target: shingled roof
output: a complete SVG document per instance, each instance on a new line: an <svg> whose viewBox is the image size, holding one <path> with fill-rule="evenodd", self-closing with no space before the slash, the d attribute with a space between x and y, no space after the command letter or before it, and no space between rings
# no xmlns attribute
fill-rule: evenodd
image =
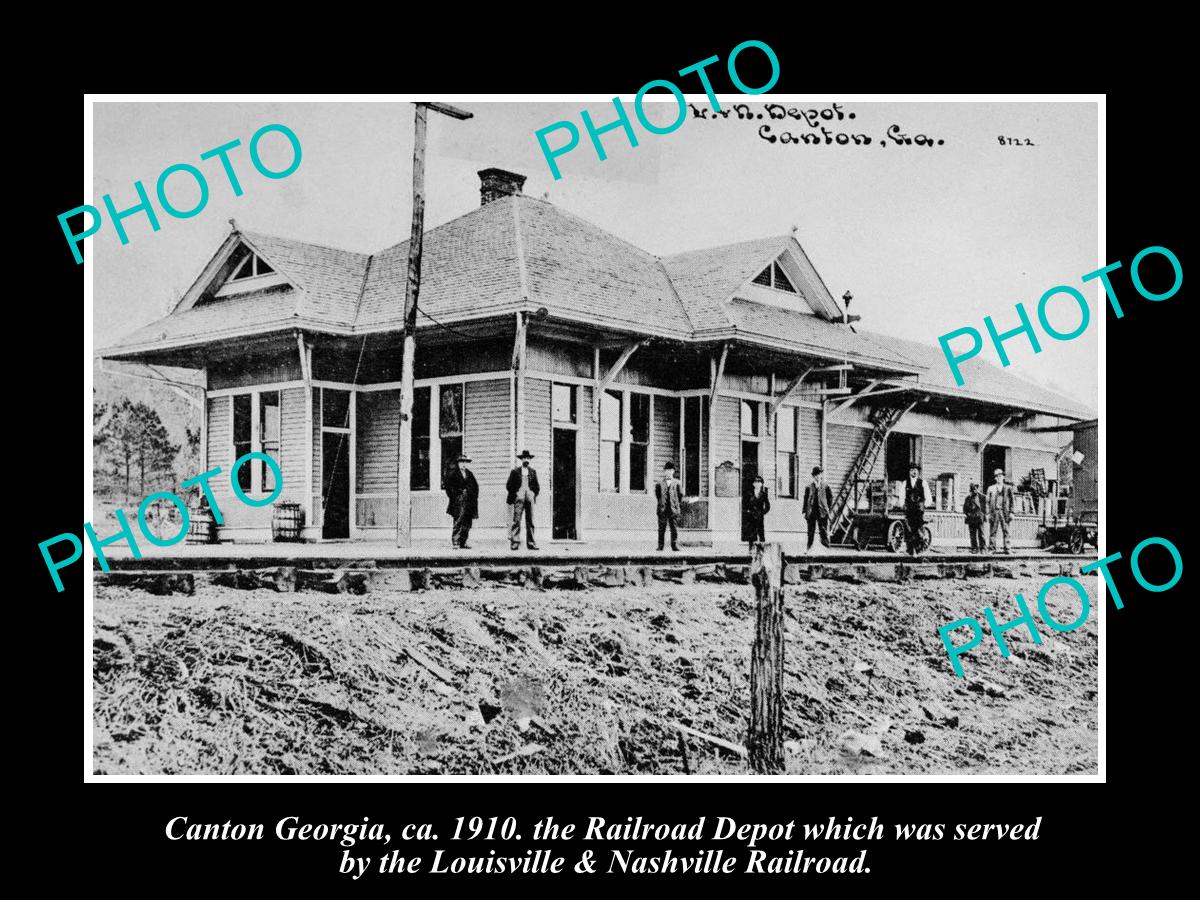
<svg viewBox="0 0 1200 900"><path fill-rule="evenodd" d="M496 199L424 234L420 308L441 323L546 307L552 318L683 341L736 340L814 356L863 363L900 374L918 374L921 383L962 397L1014 403L1073 416L1095 415L1074 401L1010 375L978 359L965 364L966 389L955 388L940 352L934 347L849 329L803 308L757 302L734 296L765 266L791 248L799 270L798 291L819 306L836 305L795 238L785 235L658 257L546 201L519 194ZM268 260L288 284L226 298L204 298L130 334L101 354L115 358L294 328L343 335L400 330L409 244L407 240L371 256L246 230L233 233Z"/></svg>
<svg viewBox="0 0 1200 900"><path fill-rule="evenodd" d="M945 356L939 348L914 341L860 330L862 336L877 342L886 344L921 368L919 385L945 395L994 402L998 401L1053 415L1083 419L1096 417L1095 411L1079 401L1035 384L977 357L958 364L965 382L961 387L955 383Z"/></svg>

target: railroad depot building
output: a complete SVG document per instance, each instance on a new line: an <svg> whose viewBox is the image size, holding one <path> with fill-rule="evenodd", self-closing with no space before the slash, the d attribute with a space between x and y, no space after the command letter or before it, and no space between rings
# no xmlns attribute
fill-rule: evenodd
<svg viewBox="0 0 1200 900"><path fill-rule="evenodd" d="M850 508L866 506L865 478L875 478L892 501L911 461L919 461L937 507L927 514L936 546L968 543L960 506L972 480L986 488L996 467L1019 489L1020 510L1011 528L1015 546L1033 546L1040 515L1037 494L1021 491L1040 469L1053 491L1071 422L1095 417L1093 410L976 359L964 364L965 387L956 387L939 349L863 330L848 319L792 234L657 257L548 202L523 195L524 176L489 168L481 172L481 206L425 234L420 290L412 429L411 521L414 540L450 541L441 473L461 453L469 454L481 490L475 538L502 540L509 519L504 483L517 454L528 447L544 488L535 515L543 539L595 542L656 539L654 484L668 459L676 464L684 489L683 543L705 544L740 540L742 492L756 473L772 488L767 536L792 544L806 538L801 499L813 465L822 465L834 491ZM408 241L370 255L239 230L236 225L170 314L102 352L109 359L202 370L207 392L201 451L207 468L223 467L252 450L277 459L285 479L281 499L302 504L306 539L394 540L397 518L399 390ZM218 533L222 541L270 541L272 509L243 505L222 478L211 481L226 521ZM271 470L258 462L240 469L241 485L251 498L271 492Z"/></svg>

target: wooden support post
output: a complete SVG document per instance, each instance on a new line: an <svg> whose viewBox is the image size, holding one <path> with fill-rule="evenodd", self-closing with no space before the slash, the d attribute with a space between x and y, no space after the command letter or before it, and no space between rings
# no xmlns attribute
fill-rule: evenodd
<svg viewBox="0 0 1200 900"><path fill-rule="evenodd" d="M208 414L208 391L209 387L208 370L207 365L200 368L203 390L203 404L201 410L201 425L200 436L199 465L201 472L209 469L208 458L208 441L209 437Z"/></svg>
<svg viewBox="0 0 1200 900"><path fill-rule="evenodd" d="M784 658L783 607L784 600L782 544L776 543L754 543L752 551L750 574L756 597L756 627L751 659L750 682L751 706L748 752L751 769L760 774L782 774L785 769L783 741L783 692Z"/></svg>
<svg viewBox="0 0 1200 900"><path fill-rule="evenodd" d="M775 395L774 390L774 384L772 384L771 391L772 399L770 402L768 410L768 421L773 420L780 406L798 390L808 375L813 372L815 367L809 367L789 383L782 394Z"/></svg>
<svg viewBox="0 0 1200 900"><path fill-rule="evenodd" d="M715 357L710 357L710 389L705 439L701 441L702 449L707 450L707 468L708 528L713 529L715 520L712 502L715 496L715 477L716 461L713 436L716 423L716 399L721 395L721 387L730 344L723 343L719 360Z"/></svg>
<svg viewBox="0 0 1200 900"><path fill-rule="evenodd" d="M525 409L526 405L525 392L526 346L527 324L526 314L518 311L517 315L512 366L515 376L514 401L516 413L515 422L515 444L517 449L525 450Z"/></svg>
<svg viewBox="0 0 1200 900"><path fill-rule="evenodd" d="M992 429L982 441L977 444L977 454L982 455L983 451L991 441L1014 417L1010 415L1006 417L996 425Z"/></svg>
<svg viewBox="0 0 1200 900"><path fill-rule="evenodd" d="M768 436L774 436L774 425L775 417L774 413L770 411L768 403L768 411L766 417L766 431ZM776 380L774 370L769 374L768 383L768 395L774 399L776 388Z"/></svg>
<svg viewBox="0 0 1200 900"><path fill-rule="evenodd" d="M600 397L620 373L636 350L648 343L648 338L627 345L609 370L602 378L599 374L599 347L594 348L595 357L594 361L595 383L593 390L593 421L599 422Z"/></svg>
<svg viewBox="0 0 1200 900"><path fill-rule="evenodd" d="M828 401L822 399L821 404L820 429L820 465L823 471L827 468L826 456L827 440L827 435Z"/></svg>
<svg viewBox="0 0 1200 900"><path fill-rule="evenodd" d="M417 103L415 107L412 179L412 218L405 293L398 445L396 543L399 548L411 547L411 419L414 376L415 322L419 292L423 241L424 197L424 172L427 108L423 103Z"/></svg>

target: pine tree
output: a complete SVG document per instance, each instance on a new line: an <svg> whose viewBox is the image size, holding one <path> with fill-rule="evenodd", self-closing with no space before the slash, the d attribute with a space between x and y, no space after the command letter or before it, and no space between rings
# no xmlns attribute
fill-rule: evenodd
<svg viewBox="0 0 1200 900"><path fill-rule="evenodd" d="M111 416L96 438L107 456L115 476L123 480L125 501L128 505L131 499L131 488L136 477L139 498L155 487L175 482L174 462L181 445L171 443L169 433L156 412L144 403L123 398L115 404Z"/></svg>

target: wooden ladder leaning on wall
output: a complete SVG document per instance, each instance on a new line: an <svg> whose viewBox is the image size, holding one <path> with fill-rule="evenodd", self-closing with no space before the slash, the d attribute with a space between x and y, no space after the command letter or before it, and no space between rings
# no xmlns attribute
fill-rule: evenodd
<svg viewBox="0 0 1200 900"><path fill-rule="evenodd" d="M907 410L894 407L877 407L869 414L873 428L867 443L849 471L834 501L830 514L829 540L831 544L847 542L855 511L850 508L850 500L857 480L864 477L869 479L880 452L890 431Z"/></svg>

